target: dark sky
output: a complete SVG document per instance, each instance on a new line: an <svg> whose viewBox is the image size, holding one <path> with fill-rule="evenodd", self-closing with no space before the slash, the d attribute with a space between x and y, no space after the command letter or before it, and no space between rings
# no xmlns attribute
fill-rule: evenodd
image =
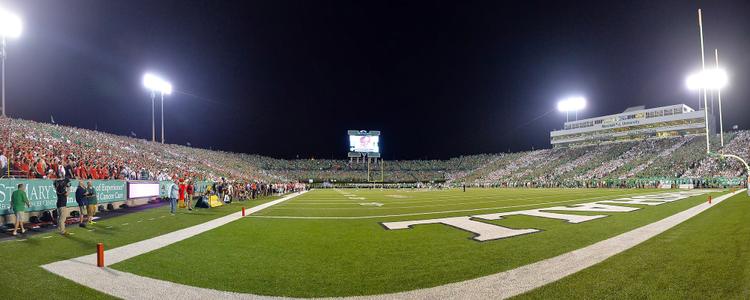
<svg viewBox="0 0 750 300"><path fill-rule="evenodd" d="M565 116L553 110L558 99L569 94L586 95L590 105L582 115L588 117L619 112L632 105L656 106L683 103L697 107L697 96L685 89L684 77L700 65L696 8L703 7L707 49L719 48L722 61L731 76L731 87L723 92L726 124L749 128L750 61L750 1L547 1L290 1L21 0L1 1L0 5L22 16L25 27L21 38L9 41L7 69L7 105L10 116L48 122L52 114L58 123L128 135L132 129L139 137L150 138L150 97L141 85L141 75L149 70L170 78L178 92L167 98L165 105L167 142L279 157L345 158L347 147L346 129L382 130L381 148L386 159L443 158L465 154L513 151L549 147L549 130L561 127Z"/></svg>

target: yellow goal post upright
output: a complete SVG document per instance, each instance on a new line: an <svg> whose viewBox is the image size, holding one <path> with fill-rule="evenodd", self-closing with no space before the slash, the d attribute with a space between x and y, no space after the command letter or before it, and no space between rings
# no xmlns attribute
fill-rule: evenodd
<svg viewBox="0 0 750 300"><path fill-rule="evenodd" d="M730 154L711 153L713 154L711 155L716 155L720 157L721 158L731 158L735 159L739 161L744 165L746 172L747 176L746 177L746 183L747 193L749 197L750 195L750 165L742 158L736 155Z"/></svg>
<svg viewBox="0 0 750 300"><path fill-rule="evenodd" d="M377 179L373 179L371 165L371 160L368 156L367 161L367 181L370 183L380 183L382 188L383 186L384 188L384 161L383 159L378 157L374 157L374 161L375 165L377 165L379 160L380 172L380 180L378 181Z"/></svg>

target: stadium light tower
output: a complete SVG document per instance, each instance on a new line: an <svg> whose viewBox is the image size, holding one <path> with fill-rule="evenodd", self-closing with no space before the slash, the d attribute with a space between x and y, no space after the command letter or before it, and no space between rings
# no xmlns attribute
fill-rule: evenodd
<svg viewBox="0 0 750 300"><path fill-rule="evenodd" d="M2 116L6 118L5 93L5 63L7 55L6 50L6 38L16 38L20 36L22 31L22 23L19 17L9 12L0 9L0 24L1 48L0 57L1 55L2 73Z"/></svg>
<svg viewBox="0 0 750 300"><path fill-rule="evenodd" d="M566 112L566 122L570 121L569 120L569 112L575 112L576 121L578 116L578 112L586 107L586 98L579 96L565 98L558 102L557 107L560 112Z"/></svg>
<svg viewBox="0 0 750 300"><path fill-rule="evenodd" d="M718 68L718 51L716 51L717 57L717 68L705 70L701 72L697 72L687 77L686 82L688 89L701 91L705 93L706 90L716 91L718 94L719 107L720 129L721 145L724 146L723 137L723 119L721 105L721 89L727 86L729 81L727 73L722 69ZM706 120L706 127L708 123ZM706 116L708 115L706 110ZM707 110L706 107L703 108Z"/></svg>
<svg viewBox="0 0 750 300"><path fill-rule="evenodd" d="M143 85L151 91L152 107L152 141L155 141L155 125L154 104L156 92L159 92L161 96L161 143L163 144L165 140L164 137L164 95L170 95L173 89L172 84L152 74L148 73L143 76Z"/></svg>

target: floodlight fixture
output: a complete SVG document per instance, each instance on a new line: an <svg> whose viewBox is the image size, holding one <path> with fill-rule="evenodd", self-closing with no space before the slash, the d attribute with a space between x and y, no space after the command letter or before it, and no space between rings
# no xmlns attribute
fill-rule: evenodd
<svg viewBox="0 0 750 300"><path fill-rule="evenodd" d="M727 86L729 81L728 76L725 70L718 68L713 69L709 69L689 75L686 80L686 85L688 89L693 90L707 89L708 90L719 90Z"/></svg>
<svg viewBox="0 0 750 300"><path fill-rule="evenodd" d="M586 107L586 98L579 96L573 96L575 97L570 97L563 99L557 103L557 107L560 112L570 112L582 110Z"/></svg>
<svg viewBox="0 0 750 300"><path fill-rule="evenodd" d="M4 38L17 38L21 35L23 26L20 18L12 13L4 10L0 10L0 35Z"/></svg>
<svg viewBox="0 0 750 300"><path fill-rule="evenodd" d="M586 107L586 99L581 96L572 96L563 99L558 102L557 107L560 112L566 112L566 122L570 121L569 120L569 113L574 111L575 115L577 121L578 117L578 112Z"/></svg>
<svg viewBox="0 0 750 300"><path fill-rule="evenodd" d="M146 73L143 77L143 84L145 87L153 92L157 92L168 95L172 93L173 88L171 84L157 76L150 73Z"/></svg>
<svg viewBox="0 0 750 300"><path fill-rule="evenodd" d="M156 142L155 141L155 109L154 105L156 92L159 92L161 97L161 141L163 144L165 140L164 135L164 95L168 95L172 93L173 89L172 84L165 80L157 76L150 73L146 73L142 78L142 82L145 87L151 91L152 109L152 141Z"/></svg>

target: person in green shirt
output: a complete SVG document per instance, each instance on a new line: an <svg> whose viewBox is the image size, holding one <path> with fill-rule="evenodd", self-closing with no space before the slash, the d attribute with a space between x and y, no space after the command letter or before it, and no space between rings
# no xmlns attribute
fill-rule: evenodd
<svg viewBox="0 0 750 300"><path fill-rule="evenodd" d="M25 213L26 207L30 206L25 189L25 184L18 184L18 189L12 193L11 200L11 205L15 215L15 222L14 226L13 235L16 236L18 228L20 227L21 233L25 233L25 229L23 226L24 211Z"/></svg>
<svg viewBox="0 0 750 300"><path fill-rule="evenodd" d="M88 219L90 224L96 224L93 220L94 216L96 213L96 207L98 203L95 189L93 186L92 181L89 180L87 183L86 194L87 203L88 203L87 209Z"/></svg>

